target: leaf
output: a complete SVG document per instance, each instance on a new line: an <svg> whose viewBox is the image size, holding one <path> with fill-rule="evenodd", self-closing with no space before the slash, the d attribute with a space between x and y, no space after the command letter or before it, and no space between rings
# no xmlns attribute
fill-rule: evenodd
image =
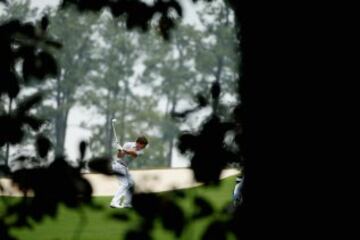
<svg viewBox="0 0 360 240"><path fill-rule="evenodd" d="M164 228L168 229L174 232L178 238L181 234L185 226L185 217L184 213L180 207L173 202L171 201L165 201L161 206L161 217Z"/></svg>
<svg viewBox="0 0 360 240"><path fill-rule="evenodd" d="M129 215L124 213L115 213L111 215L112 218L117 220L120 221L129 221L130 219Z"/></svg>
<svg viewBox="0 0 360 240"><path fill-rule="evenodd" d="M146 229L143 229L139 230L131 230L127 232L125 236L125 240L133 240L137 239L146 240L150 240L152 239L149 234L149 233L144 230Z"/></svg>
<svg viewBox="0 0 360 240"><path fill-rule="evenodd" d="M195 149L198 141L196 136L193 134L189 132L184 132L179 136L178 141L178 149L179 149L181 153L185 153L187 151L191 151Z"/></svg>
<svg viewBox="0 0 360 240"><path fill-rule="evenodd" d="M138 214L142 216L146 219L155 219L155 217L159 214L161 210L160 206L161 202L161 198L158 196L154 194L135 194L133 197L133 201L132 201L134 208L138 213ZM151 208L147 207L151 205Z"/></svg>
<svg viewBox="0 0 360 240"><path fill-rule="evenodd" d="M226 234L226 227L224 223L219 221L215 221L210 224L209 225L202 237L201 239L206 240L214 240L212 239L221 240L225 240L227 239Z"/></svg>
<svg viewBox="0 0 360 240"><path fill-rule="evenodd" d="M28 111L37 104L39 104L43 98L43 97L42 93L36 93L26 98L22 101L19 104L15 112L17 116L21 116L25 115Z"/></svg>
<svg viewBox="0 0 360 240"><path fill-rule="evenodd" d="M58 72L57 64L53 56L48 53L44 51L41 52L37 54L31 53L33 54L29 54L24 58L23 65L23 75L25 80L28 81L33 77L39 80L43 79L47 76L56 76Z"/></svg>
<svg viewBox="0 0 360 240"><path fill-rule="evenodd" d="M19 32L27 36L27 37L34 38L35 38L36 35L35 30L35 26L31 23L26 23L24 24L20 27Z"/></svg>
<svg viewBox="0 0 360 240"><path fill-rule="evenodd" d="M197 101L200 107L206 107L208 105L208 101L205 96L201 95L202 94L197 94L196 99L197 97Z"/></svg>
<svg viewBox="0 0 360 240"><path fill-rule="evenodd" d="M47 52L43 51L41 52L40 52L38 56L42 65L42 69L44 73L44 76L56 76L58 72L57 64L55 58L50 54Z"/></svg>
<svg viewBox="0 0 360 240"><path fill-rule="evenodd" d="M216 81L216 82L213 83L211 89L211 95L213 99L218 99L220 95L221 89L220 83Z"/></svg>
<svg viewBox="0 0 360 240"><path fill-rule="evenodd" d="M214 210L210 203L204 199L199 197L196 197L194 200L194 204L197 208L192 217L193 219L197 219L202 218L208 216L212 214Z"/></svg>
<svg viewBox="0 0 360 240"><path fill-rule="evenodd" d="M1 131L0 138L0 146L2 146L6 143L10 143L12 144L19 143L22 139L24 135L24 133L21 128L21 122L17 119L16 119L11 116L7 115L2 115L4 116L0 116L0 133Z"/></svg>
<svg viewBox="0 0 360 240"><path fill-rule="evenodd" d="M15 19L1 25L0 26L0 32L2 36L0 37L11 36L12 36L13 33L17 32L21 28L21 24L19 20L17 19Z"/></svg>
<svg viewBox="0 0 360 240"><path fill-rule="evenodd" d="M50 140L46 137L44 135L40 135L38 136L37 136L35 144L36 150L39 155L41 158L45 158L47 155L52 146L52 144Z"/></svg>
<svg viewBox="0 0 360 240"><path fill-rule="evenodd" d="M174 28L175 24L174 19L170 18L171 17L165 16L164 15L160 18L158 27L159 27L161 35L165 40L170 40L170 30Z"/></svg>
<svg viewBox="0 0 360 240"><path fill-rule="evenodd" d="M48 27L49 23L49 20L47 16L43 16L41 20L41 29L44 31L46 31Z"/></svg>
<svg viewBox="0 0 360 240"><path fill-rule="evenodd" d="M63 47L63 44L59 42L52 40L46 40L45 43L48 44L48 45L56 48L59 49Z"/></svg>
<svg viewBox="0 0 360 240"><path fill-rule="evenodd" d="M81 141L79 145L80 159L83 160L84 158L87 146L87 143L85 141Z"/></svg>
<svg viewBox="0 0 360 240"><path fill-rule="evenodd" d="M108 175L113 175L114 173L111 166L111 159L106 157L97 157L99 158L94 158L89 161L88 166L91 170L97 172L102 173Z"/></svg>
<svg viewBox="0 0 360 240"><path fill-rule="evenodd" d="M182 16L182 8L180 4L179 3L179 2L172 0L168 2L169 8L173 8L177 13L180 16Z"/></svg>
<svg viewBox="0 0 360 240"><path fill-rule="evenodd" d="M33 130L38 131L42 125L43 125L44 121L43 119L40 119L36 117L30 116L23 116L19 118L24 124L28 124Z"/></svg>
<svg viewBox="0 0 360 240"><path fill-rule="evenodd" d="M17 77L16 76L13 72L9 77L10 77L5 84L7 84L7 92L9 97L13 99L14 97L15 99L20 91L20 88Z"/></svg>

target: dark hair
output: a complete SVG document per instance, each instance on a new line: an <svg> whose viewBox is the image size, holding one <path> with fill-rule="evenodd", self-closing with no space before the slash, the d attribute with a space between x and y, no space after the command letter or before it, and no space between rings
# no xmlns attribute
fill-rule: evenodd
<svg viewBox="0 0 360 240"><path fill-rule="evenodd" d="M141 136L137 138L136 141L136 142L144 145L145 147L148 143L148 141L146 137L145 136Z"/></svg>

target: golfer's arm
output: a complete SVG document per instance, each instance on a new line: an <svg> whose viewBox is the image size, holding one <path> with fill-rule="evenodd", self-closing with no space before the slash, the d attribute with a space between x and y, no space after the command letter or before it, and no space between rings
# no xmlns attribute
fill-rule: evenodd
<svg viewBox="0 0 360 240"><path fill-rule="evenodd" d="M134 158L135 158L139 155L135 152L137 151L130 151L132 150L126 151L128 150L123 150L125 153L133 157Z"/></svg>
<svg viewBox="0 0 360 240"><path fill-rule="evenodd" d="M118 150L117 155L118 158L121 158L125 156L125 151L123 150Z"/></svg>

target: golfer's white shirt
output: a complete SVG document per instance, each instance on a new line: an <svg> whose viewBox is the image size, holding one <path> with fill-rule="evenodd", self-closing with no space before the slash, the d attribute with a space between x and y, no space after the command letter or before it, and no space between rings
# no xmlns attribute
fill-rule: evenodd
<svg viewBox="0 0 360 240"><path fill-rule="evenodd" d="M122 148L127 151L135 151L138 156L143 154L143 150L136 150L136 142L126 142L123 146ZM129 162L134 158L127 154L124 157L120 158L119 159L120 163L122 163L128 166Z"/></svg>

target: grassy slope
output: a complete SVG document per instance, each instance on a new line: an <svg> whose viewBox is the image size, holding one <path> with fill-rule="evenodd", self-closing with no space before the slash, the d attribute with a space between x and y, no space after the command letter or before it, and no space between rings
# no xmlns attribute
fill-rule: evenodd
<svg viewBox="0 0 360 240"><path fill-rule="evenodd" d="M93 240L122 239L126 231L137 226L139 217L131 210L127 209L112 209L108 207L111 197L95 197L94 201L104 207L100 210L96 210L84 208L80 211L73 211L64 207L60 208L57 218L48 218L40 224L34 224L34 229L17 229L13 233L18 239L29 240L51 240L68 240L72 239ZM185 198L180 199L177 203L181 206L186 215L189 216L194 212L193 200L195 196L205 197L213 206L217 213L205 218L191 222L183 233L181 239L191 240L192 239L199 239L202 234L204 229L211 220L218 218L222 214L218 214L231 202L231 196L234 185L234 177L230 177L222 181L220 187L208 187L202 186L184 190L180 190L185 193ZM176 239L172 234L162 228L160 222L153 234L153 239L159 240L164 239ZM112 219L111 214L124 212L129 213L131 221L124 222ZM165 192L160 194L171 196L171 192Z"/></svg>

